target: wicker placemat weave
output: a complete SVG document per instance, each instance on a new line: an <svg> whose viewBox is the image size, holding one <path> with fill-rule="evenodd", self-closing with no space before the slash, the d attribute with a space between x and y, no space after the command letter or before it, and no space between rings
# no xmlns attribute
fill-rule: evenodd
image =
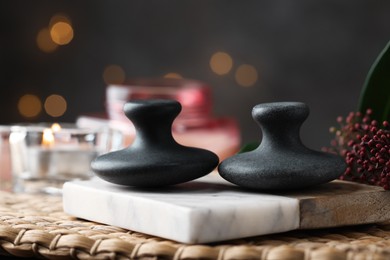
<svg viewBox="0 0 390 260"><path fill-rule="evenodd" d="M66 214L62 210L61 197L18 194L0 192L0 255L7 255L53 259L178 259L216 259L220 260L259 259L289 259L293 260L326 259L390 259L390 223L321 230L294 231L281 234L256 237L206 245L186 245L115 227L77 219Z"/></svg>

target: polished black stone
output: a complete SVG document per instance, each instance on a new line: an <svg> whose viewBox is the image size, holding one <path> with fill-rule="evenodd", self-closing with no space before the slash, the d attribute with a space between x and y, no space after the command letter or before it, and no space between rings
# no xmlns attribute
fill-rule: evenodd
<svg viewBox="0 0 390 260"><path fill-rule="evenodd" d="M260 104L254 107L252 111L252 115L255 121L259 124L263 134L263 138L259 147L252 151L235 155L223 161L219 166L219 172L222 177L228 181L240 186L251 189L262 190L283 190L298 189L328 182L337 178L344 172L346 165L343 158L332 154L310 150L303 145L300 139L299 133L300 127L309 114L309 109L306 104L297 102L281 102L277 103L270 103Z"/></svg>
<svg viewBox="0 0 390 260"><path fill-rule="evenodd" d="M177 184L189 181L204 176L213 170L219 164L219 158L213 153L207 150L183 146L177 143L172 136L171 129L172 123L181 110L181 106L179 102L172 100L139 100L126 103L124 107L124 112L134 125L136 130L136 138L131 146L122 150L108 153L100 156L91 163L92 170L101 178L109 182L122 185L142 187L157 187Z"/></svg>

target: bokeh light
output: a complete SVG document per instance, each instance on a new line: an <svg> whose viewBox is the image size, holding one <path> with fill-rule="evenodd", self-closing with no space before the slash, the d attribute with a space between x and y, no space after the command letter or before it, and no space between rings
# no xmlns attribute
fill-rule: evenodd
<svg viewBox="0 0 390 260"><path fill-rule="evenodd" d="M59 45L65 45L67 44L73 39L74 35L73 29L69 22L60 21L53 24L50 28L50 35L53 41L54 42Z"/></svg>
<svg viewBox="0 0 390 260"><path fill-rule="evenodd" d="M62 128L60 124L58 123L53 123L51 126L51 130L54 132L59 132Z"/></svg>
<svg viewBox="0 0 390 260"><path fill-rule="evenodd" d="M167 78L177 79L181 79L183 78L180 74L172 72L166 74L162 77Z"/></svg>
<svg viewBox="0 0 390 260"><path fill-rule="evenodd" d="M46 98L44 105L45 110L47 114L53 117L59 117L63 115L66 112L67 108L67 103L64 97L60 96L62 95L53 94Z"/></svg>
<svg viewBox="0 0 390 260"><path fill-rule="evenodd" d="M114 84L122 84L125 80L125 73L122 67L118 65L109 65L104 69L103 76L104 81L107 85Z"/></svg>
<svg viewBox="0 0 390 260"><path fill-rule="evenodd" d="M18 102L18 110L20 114L24 117L30 118L38 116L41 113L42 109L42 103L40 99L35 95L30 94L26 94L21 97Z"/></svg>
<svg viewBox="0 0 390 260"><path fill-rule="evenodd" d="M52 41L49 30L46 28L44 28L40 30L37 35L36 40L37 45L40 50L47 53L50 53L56 50L58 46L55 42Z"/></svg>
<svg viewBox="0 0 390 260"><path fill-rule="evenodd" d="M236 81L240 86L247 87L253 86L256 83L258 79L258 74L256 68L251 65L245 64L243 64L238 67L236 71L235 76Z"/></svg>
<svg viewBox="0 0 390 260"><path fill-rule="evenodd" d="M60 13L53 15L51 19L50 18L49 27L51 27L55 24L59 22L63 22L67 23L71 25L71 21L69 17L67 15Z"/></svg>
<svg viewBox="0 0 390 260"><path fill-rule="evenodd" d="M213 72L219 75L223 75L229 73L232 68L233 64L233 60L230 55L224 52L217 52L213 54L210 60L210 66Z"/></svg>

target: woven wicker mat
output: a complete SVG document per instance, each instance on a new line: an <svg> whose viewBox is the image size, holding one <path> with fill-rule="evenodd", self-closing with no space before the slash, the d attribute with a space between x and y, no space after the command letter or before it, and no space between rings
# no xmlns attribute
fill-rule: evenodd
<svg viewBox="0 0 390 260"><path fill-rule="evenodd" d="M320 259L390 259L390 223L321 230L295 231L274 235L262 236L206 245L186 245L114 227L77 219L62 212L61 198L45 196L15 194L0 192L0 255L54 259L181 259L216 259L220 260L259 259L295 259L299 260Z"/></svg>

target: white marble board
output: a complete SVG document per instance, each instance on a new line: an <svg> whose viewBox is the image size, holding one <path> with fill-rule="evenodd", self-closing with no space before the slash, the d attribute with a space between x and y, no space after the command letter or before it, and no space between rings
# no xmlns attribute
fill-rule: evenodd
<svg viewBox="0 0 390 260"><path fill-rule="evenodd" d="M124 228L185 243L206 243L253 236L276 233L303 228L318 228L378 222L390 219L390 192L386 192L381 188L347 182L335 181L306 191L274 194L266 194L247 191L232 185L213 173L195 181L158 190L144 190L112 184L96 178L86 181L76 181L65 183L63 190L63 203L65 212L77 217Z"/></svg>

